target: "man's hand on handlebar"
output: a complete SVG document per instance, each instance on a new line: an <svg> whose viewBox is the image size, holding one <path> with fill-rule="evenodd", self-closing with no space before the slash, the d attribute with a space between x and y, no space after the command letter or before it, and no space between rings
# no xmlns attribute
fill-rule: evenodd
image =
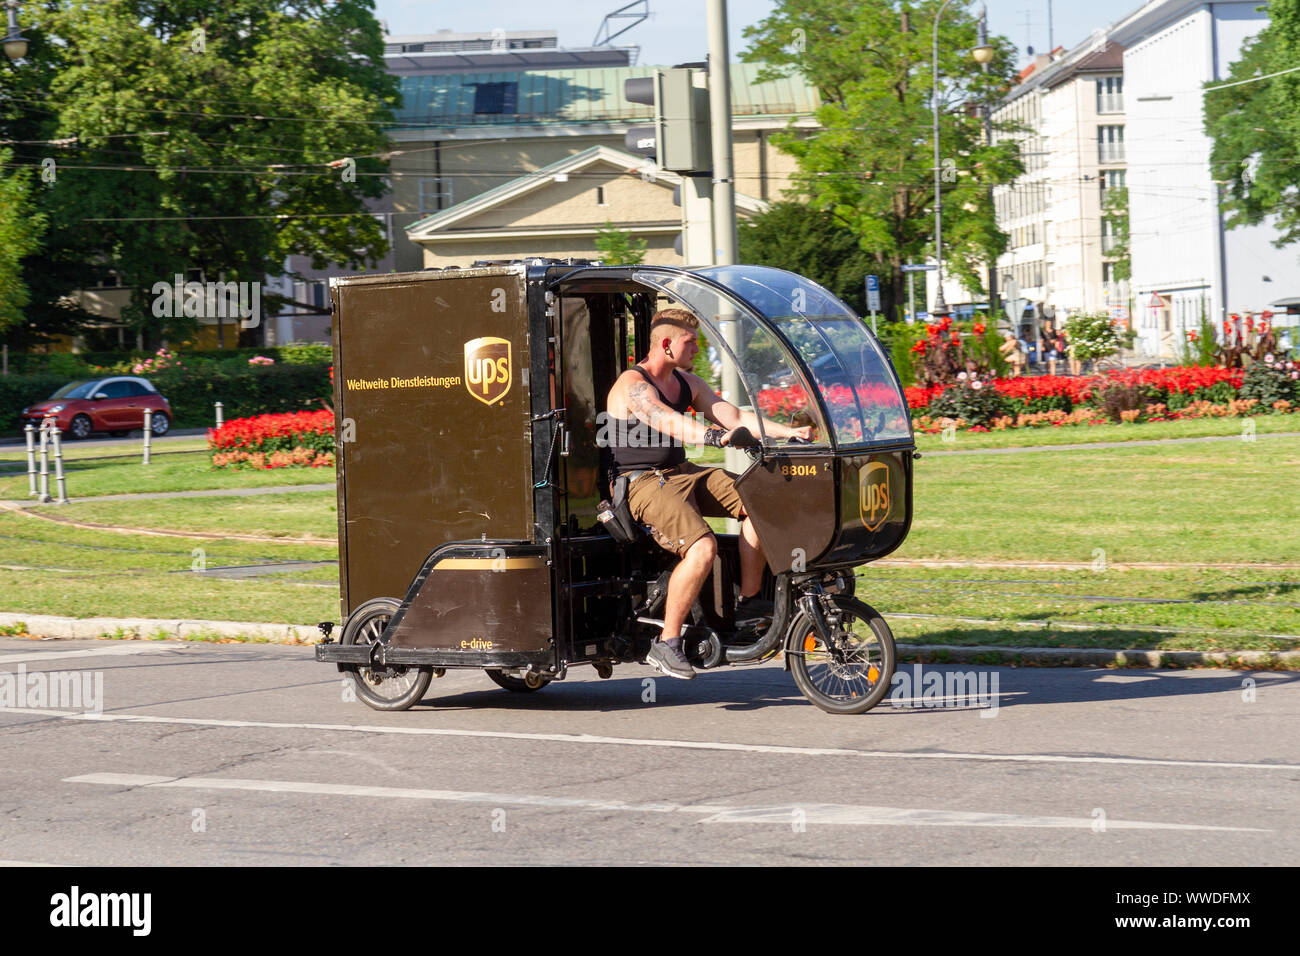
<svg viewBox="0 0 1300 956"><path fill-rule="evenodd" d="M735 447L740 448L757 447L758 441L749 429L743 425L725 432L719 439L719 447Z"/></svg>

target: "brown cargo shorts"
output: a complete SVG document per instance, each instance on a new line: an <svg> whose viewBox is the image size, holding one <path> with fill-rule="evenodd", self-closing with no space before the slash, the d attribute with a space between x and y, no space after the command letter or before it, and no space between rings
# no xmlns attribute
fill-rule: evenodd
<svg viewBox="0 0 1300 956"><path fill-rule="evenodd" d="M744 517L744 511L741 499L735 487L735 476L719 467L701 467L689 461L671 468L644 474L631 483L628 492L628 504L635 521L649 525L657 544L682 557L697 540L713 532L703 517Z"/></svg>

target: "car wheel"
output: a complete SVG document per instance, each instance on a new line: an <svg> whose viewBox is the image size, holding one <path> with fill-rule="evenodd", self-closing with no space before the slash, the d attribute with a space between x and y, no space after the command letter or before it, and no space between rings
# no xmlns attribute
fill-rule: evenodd
<svg viewBox="0 0 1300 956"><path fill-rule="evenodd" d="M154 412L151 418L151 430L154 436L161 436L167 433L170 427L170 420L166 412Z"/></svg>
<svg viewBox="0 0 1300 956"><path fill-rule="evenodd" d="M93 430L93 424L89 416L82 414L78 414L71 420L68 433L71 438L79 440L89 437Z"/></svg>

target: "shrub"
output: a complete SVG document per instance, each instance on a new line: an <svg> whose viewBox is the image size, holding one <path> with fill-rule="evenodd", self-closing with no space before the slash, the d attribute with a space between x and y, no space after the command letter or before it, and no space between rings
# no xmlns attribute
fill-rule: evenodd
<svg viewBox="0 0 1300 956"><path fill-rule="evenodd" d="M1295 362L1282 360L1272 355L1266 355L1264 361L1253 365L1245 372L1239 393L1242 399L1255 398L1263 405L1272 406L1283 400L1293 405L1300 396L1300 371Z"/></svg>
<svg viewBox="0 0 1300 956"><path fill-rule="evenodd" d="M967 378L946 389L930 403L928 410L930 417L961 419L973 425L988 426L1007 412L1007 403L991 384L975 378Z"/></svg>
<svg viewBox="0 0 1300 956"><path fill-rule="evenodd" d="M1117 351L1120 345L1120 333L1114 321L1105 312L1095 314L1083 314L1070 318L1066 324L1066 332L1071 352L1082 362L1107 356Z"/></svg>
<svg viewBox="0 0 1300 956"><path fill-rule="evenodd" d="M71 376L44 373L29 374L12 374L0 377L0 432L12 432L21 429L20 414L23 408L47 398L72 378L89 377L85 375Z"/></svg>
<svg viewBox="0 0 1300 956"><path fill-rule="evenodd" d="M1124 384L1116 383L1107 387L1101 395L1102 409L1112 422L1134 422L1142 411L1144 404L1141 387L1136 384Z"/></svg>

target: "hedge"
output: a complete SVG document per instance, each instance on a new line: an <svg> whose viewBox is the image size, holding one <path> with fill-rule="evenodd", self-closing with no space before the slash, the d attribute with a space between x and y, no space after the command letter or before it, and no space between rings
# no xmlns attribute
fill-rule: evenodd
<svg viewBox="0 0 1300 956"><path fill-rule="evenodd" d="M246 359L241 367L222 362L190 365L191 358L186 355L184 367L166 369L147 376L172 405L175 427L186 428L212 426L214 422L214 403L221 400L225 419L321 408L331 393L327 364L249 366ZM24 407L46 398L71 379L67 376L44 374L0 376L0 432L11 433L21 430L19 415Z"/></svg>

